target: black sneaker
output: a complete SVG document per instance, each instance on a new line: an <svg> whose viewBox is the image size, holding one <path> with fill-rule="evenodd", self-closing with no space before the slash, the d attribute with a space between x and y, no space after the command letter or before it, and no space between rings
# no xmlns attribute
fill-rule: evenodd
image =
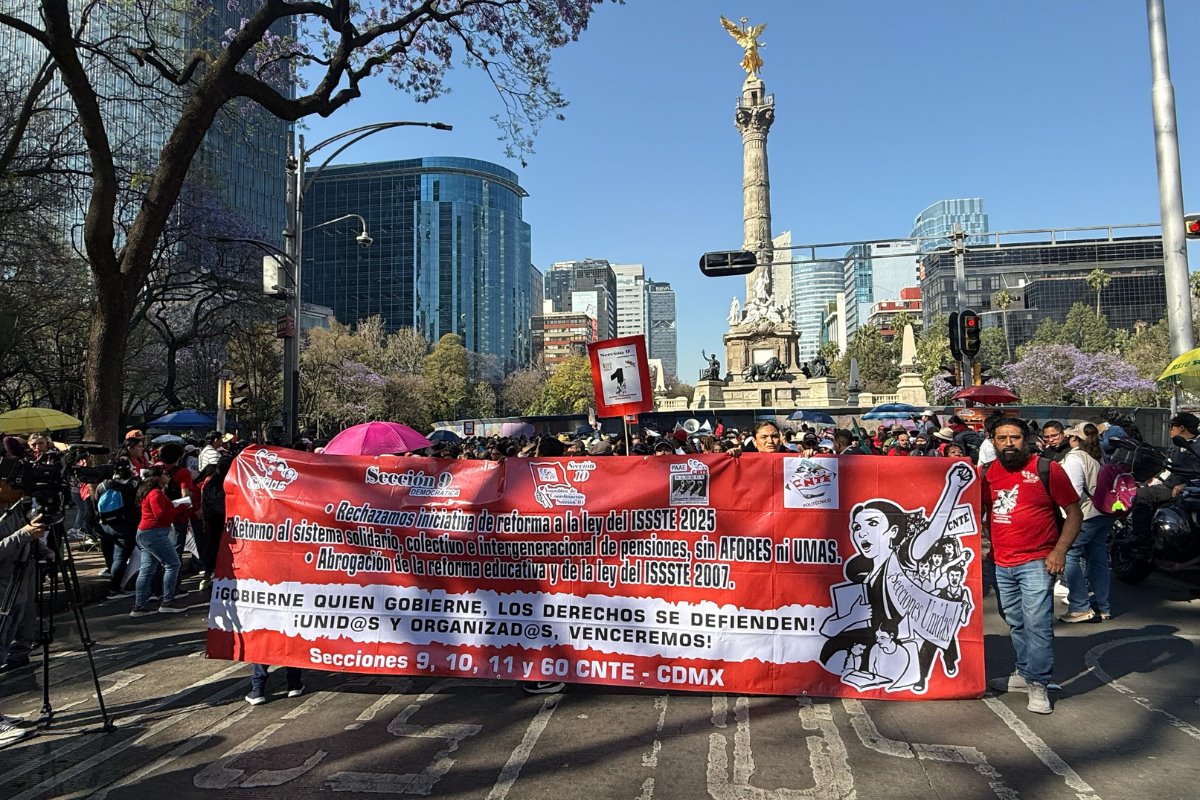
<svg viewBox="0 0 1200 800"><path fill-rule="evenodd" d="M130 613L130 617L140 617L152 615L158 613L159 609L148 604L141 606L134 606Z"/></svg>
<svg viewBox="0 0 1200 800"><path fill-rule="evenodd" d="M562 693L565 689L565 683L561 682L522 682L522 687L525 693L533 695Z"/></svg>
<svg viewBox="0 0 1200 800"><path fill-rule="evenodd" d="M122 589L115 590L111 589L106 592L104 600L109 601L127 598L135 596L135 592Z"/></svg>
<svg viewBox="0 0 1200 800"><path fill-rule="evenodd" d="M177 598L189 595L189 590L182 587L178 587L175 592L174 597Z"/></svg>
<svg viewBox="0 0 1200 800"><path fill-rule="evenodd" d="M171 600L162 602L158 608L159 612L164 613L181 613L187 611L188 605L177 598Z"/></svg>

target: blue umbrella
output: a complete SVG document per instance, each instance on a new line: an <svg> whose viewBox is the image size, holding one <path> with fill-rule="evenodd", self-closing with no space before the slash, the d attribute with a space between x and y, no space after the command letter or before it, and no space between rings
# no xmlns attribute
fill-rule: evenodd
<svg viewBox="0 0 1200 800"><path fill-rule="evenodd" d="M461 442L461 437L455 431L448 429L440 429L432 432L427 438L435 442L439 441L446 442L451 444Z"/></svg>
<svg viewBox="0 0 1200 800"><path fill-rule="evenodd" d="M215 415L210 414L193 409L184 409L176 412L169 413L147 423L147 427L166 428L202 428L213 429L216 425Z"/></svg>
<svg viewBox="0 0 1200 800"><path fill-rule="evenodd" d="M788 420L812 422L817 424L830 425L836 425L835 421L833 417L825 412L808 410L797 410L788 416Z"/></svg>
<svg viewBox="0 0 1200 800"><path fill-rule="evenodd" d="M862 416L863 419L872 420L903 419L908 419L921 413L922 409L905 403L887 403L876 406Z"/></svg>

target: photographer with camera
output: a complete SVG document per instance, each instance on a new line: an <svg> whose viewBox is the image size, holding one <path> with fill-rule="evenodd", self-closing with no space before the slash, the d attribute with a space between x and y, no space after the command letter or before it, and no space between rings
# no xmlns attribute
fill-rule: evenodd
<svg viewBox="0 0 1200 800"><path fill-rule="evenodd" d="M0 597L3 601L0 605L0 610L5 612L0 619L0 664L8 664L11 645L31 598L30 581L18 576L18 565L30 558L31 547L39 547L48 529L44 519L40 516L17 528L24 516L24 512L15 507L0 520ZM19 727L21 720L0 714L0 748L31 735L33 730Z"/></svg>

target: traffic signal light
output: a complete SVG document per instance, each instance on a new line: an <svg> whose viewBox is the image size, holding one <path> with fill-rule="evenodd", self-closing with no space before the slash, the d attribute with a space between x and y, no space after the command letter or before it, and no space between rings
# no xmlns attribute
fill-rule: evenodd
<svg viewBox="0 0 1200 800"><path fill-rule="evenodd" d="M943 364L939 367L947 374L940 375L939 378L945 381L952 387L959 387L963 385L961 367L959 363Z"/></svg>
<svg viewBox="0 0 1200 800"><path fill-rule="evenodd" d="M1200 214L1185 214L1185 236L1189 239L1200 239Z"/></svg>
<svg viewBox="0 0 1200 800"><path fill-rule="evenodd" d="M962 360L962 353L960 339L959 312L950 312L948 320L948 330L949 346L952 357L956 362Z"/></svg>
<svg viewBox="0 0 1200 800"><path fill-rule="evenodd" d="M754 253L746 251L720 251L706 253L701 256L699 264L701 272L708 277L716 277L748 274L756 268L757 260Z"/></svg>
<svg viewBox="0 0 1200 800"><path fill-rule="evenodd" d="M973 385L980 386L985 385L993 376L991 375L992 365L979 362L972 363L973 377Z"/></svg>
<svg viewBox="0 0 1200 800"><path fill-rule="evenodd" d="M226 383L226 408L232 410L248 401L249 384L233 380L228 380Z"/></svg>
<svg viewBox="0 0 1200 800"><path fill-rule="evenodd" d="M969 309L961 312L959 316L960 328L960 345L962 353L969 358L977 355L981 347L981 328L979 314Z"/></svg>

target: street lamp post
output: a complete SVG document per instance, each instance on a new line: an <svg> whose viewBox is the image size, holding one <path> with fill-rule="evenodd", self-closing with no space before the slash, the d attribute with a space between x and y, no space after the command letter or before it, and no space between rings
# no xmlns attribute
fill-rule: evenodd
<svg viewBox="0 0 1200 800"><path fill-rule="evenodd" d="M292 267L288 280L290 284L292 328L291 336L284 341L284 388L283 433L284 443L290 445L299 433L299 365L302 309L301 274L303 220L303 196L317 176L339 155L349 147L367 137L385 130L407 126L429 127L438 130L452 131L452 126L444 123L416 121L393 121L363 126L338 133L307 149L302 134L296 139L295 130L291 133L290 154L287 164L287 215L285 233L285 253ZM317 169L308 174L306 167L310 156L326 147L335 144L339 145ZM339 218L358 217L363 226L357 241L365 245L370 243L365 221L355 213ZM339 220L330 220L328 224Z"/></svg>

